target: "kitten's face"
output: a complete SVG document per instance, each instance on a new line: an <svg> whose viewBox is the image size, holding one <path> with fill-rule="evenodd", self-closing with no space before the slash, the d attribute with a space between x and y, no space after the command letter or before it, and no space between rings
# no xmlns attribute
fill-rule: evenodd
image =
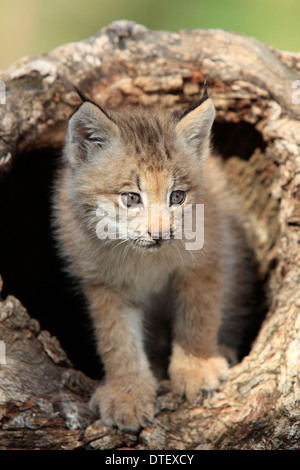
<svg viewBox="0 0 300 470"><path fill-rule="evenodd" d="M183 179L177 183L169 167L158 171L153 169L146 172L133 163L132 170L134 170L133 177L130 183L120 178L114 192L109 195L100 195L97 199L99 210L100 220L97 226L97 231L99 238L105 238L105 230L112 240L116 235L117 239L129 240L133 246L150 250L156 250L166 246L174 239L180 239L181 235L183 212L189 205L195 201L195 188L190 186L189 182Z"/></svg>
<svg viewBox="0 0 300 470"><path fill-rule="evenodd" d="M171 116L161 110L155 114L155 110L135 109L126 109L121 112L110 112L110 118L92 103L83 103L70 122L65 152L72 170L73 187L79 197L84 219L90 230L94 230L98 238L107 243L128 241L132 247L149 251L160 250L176 240L185 238L185 230L183 226L183 218L191 217L192 206L201 201L201 168L208 150L209 132L214 115L213 105L207 106L207 101L199 107L205 106L206 113L195 113L197 107L178 122Z"/></svg>

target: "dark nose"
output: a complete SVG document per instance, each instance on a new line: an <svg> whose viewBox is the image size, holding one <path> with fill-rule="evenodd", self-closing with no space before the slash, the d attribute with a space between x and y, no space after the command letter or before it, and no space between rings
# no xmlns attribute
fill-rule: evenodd
<svg viewBox="0 0 300 470"><path fill-rule="evenodd" d="M164 238L161 232L157 233L159 234L151 234L152 239L156 241L162 241Z"/></svg>
<svg viewBox="0 0 300 470"><path fill-rule="evenodd" d="M156 241L156 243L171 239L170 238L170 232L168 231L164 232L161 231L157 232L150 233L149 234L154 241Z"/></svg>

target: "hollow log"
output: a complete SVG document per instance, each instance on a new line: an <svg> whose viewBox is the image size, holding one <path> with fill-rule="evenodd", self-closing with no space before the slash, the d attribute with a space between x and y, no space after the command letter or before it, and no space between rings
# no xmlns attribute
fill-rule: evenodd
<svg viewBox="0 0 300 470"><path fill-rule="evenodd" d="M0 79L5 86L5 96L0 105L0 195L1 201L0 266L2 294L0 305L0 449L194 449L300 449L300 443L300 314L300 246L300 150L300 53L283 52L251 38L221 30L185 30L174 33L149 30L142 25L119 20L89 39L64 45L42 56L22 59L0 74ZM68 118L80 102L73 85L104 107L127 103L147 105L158 102L174 110L180 110L198 100L206 75L210 94L216 106L217 115L214 127L214 147L223 159L230 186L236 195L258 266L257 319L249 347L240 363L231 369L229 378L212 397L206 397L201 405L193 406L173 395L167 380L162 381L158 399L160 410L152 426L133 434L108 428L87 409L88 399L102 373L84 346L93 342L88 332L83 340L81 326L87 319L80 317L81 301L69 285L67 297L63 292L66 281L55 255L49 231L49 198L51 183L63 142Z"/></svg>

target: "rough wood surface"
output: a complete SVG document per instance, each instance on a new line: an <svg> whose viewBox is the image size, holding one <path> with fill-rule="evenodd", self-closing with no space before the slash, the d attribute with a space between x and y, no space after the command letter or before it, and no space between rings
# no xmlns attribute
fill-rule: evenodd
<svg viewBox="0 0 300 470"><path fill-rule="evenodd" d="M231 372L230 378L212 398L205 399L202 405L192 407L171 395L167 382L163 382L159 400L161 409L153 426L141 431L139 435L125 434L102 425L101 421L94 421L86 406L88 397L96 382L73 368L57 340L41 328L15 297L9 296L0 302L0 339L6 350L0 361L0 448L55 449L91 448L96 449L132 448L141 449L300 449L299 377L300 367L300 252L299 248L300 204L300 105L293 98L292 83L300 78L300 54L278 51L252 38L219 30L195 30L172 33L148 30L139 24L123 21L114 23L87 40L62 46L47 54L34 59L24 58L0 75L6 87L6 105L0 105L0 172L3 180L26 151L41 149L59 150L63 140L67 118L79 102L72 85L77 86L102 105L117 105L123 102L150 104L158 101L177 110L198 99L204 77L208 76L209 90L218 111L215 132L216 146L225 159L226 172L233 189L237 194L258 262L260 275L266 286L268 313L250 352Z"/></svg>

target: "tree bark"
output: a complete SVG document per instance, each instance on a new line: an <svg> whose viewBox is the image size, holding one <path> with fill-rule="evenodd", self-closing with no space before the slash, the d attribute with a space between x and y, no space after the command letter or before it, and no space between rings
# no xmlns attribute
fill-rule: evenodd
<svg viewBox="0 0 300 470"><path fill-rule="evenodd" d="M22 59L0 75L6 89L6 103L0 106L0 185L4 185L14 168L32 151L38 151L42 160L45 149L55 154L61 149L68 117L79 103L74 84L102 106L114 106L124 103L160 103L175 110L182 109L199 98L204 78L208 77L209 93L215 103L217 116L214 132L214 145L223 158L230 184L238 199L257 260L260 278L265 293L263 307L267 313L250 351L239 364L231 369L230 377L213 397L205 399L201 405L192 406L172 395L167 381L162 382L159 398L160 410L153 426L143 430L137 435L107 428L87 410L87 401L97 382L74 368L56 338L42 328L14 295L5 296L0 305L0 449L121 449L299 449L300 429L299 401L300 343L299 287L300 273L299 227L300 223L300 102L295 87L300 77L300 53L281 52L252 38L219 30L187 30L176 33L149 30L135 23L121 21L112 24L87 40L62 46L44 56ZM9 233L9 224L3 223L1 230ZM2 244L2 257L8 248ZM6 277L0 266L5 288ZM35 287L27 285L33 296ZM9 199L1 204L11 204Z"/></svg>

